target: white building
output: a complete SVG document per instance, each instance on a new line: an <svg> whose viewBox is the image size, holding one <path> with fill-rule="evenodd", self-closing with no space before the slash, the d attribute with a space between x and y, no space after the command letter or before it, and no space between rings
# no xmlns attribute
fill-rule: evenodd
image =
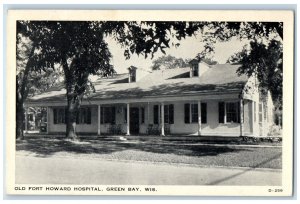
<svg viewBox="0 0 300 204"><path fill-rule="evenodd" d="M221 64L210 66L204 63L193 60L190 67L152 71L152 72L131 66L128 74L117 74L110 78L100 78L94 83L96 92L84 98L77 121L76 132L95 135L114 134L140 135L144 134L155 135L171 135L210 136L227 136L231 137L240 136L266 136L273 121L273 104L269 92L266 97L259 93L255 77L238 76L236 72L239 65ZM47 107L47 133L52 134L65 132L66 128L65 122L66 92L63 85L50 88L47 92L28 99L26 103L27 107L39 106Z"/></svg>

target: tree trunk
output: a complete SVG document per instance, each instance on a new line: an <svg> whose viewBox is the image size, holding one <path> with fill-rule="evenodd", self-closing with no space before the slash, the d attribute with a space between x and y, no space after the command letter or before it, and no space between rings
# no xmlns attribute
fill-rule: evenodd
<svg viewBox="0 0 300 204"><path fill-rule="evenodd" d="M78 97L72 97L71 93L70 95L69 93L67 97L68 103L68 105L66 113L66 138L73 140L77 140L78 138L77 134L76 133L76 120L79 108L79 102L77 98Z"/></svg>
<svg viewBox="0 0 300 204"><path fill-rule="evenodd" d="M28 93L28 88L27 86L32 64L32 58L34 54L35 46L36 45L32 45L32 47L30 53L28 57L28 61L25 68L23 75L20 80L17 80L16 88L17 86L16 95L16 139L20 140L24 139L24 132L23 134L24 126L24 101L26 100Z"/></svg>
<svg viewBox="0 0 300 204"><path fill-rule="evenodd" d="M23 102L17 102L16 109L16 139L19 140L23 140L24 138L23 129L24 131L24 111Z"/></svg>
<svg viewBox="0 0 300 204"><path fill-rule="evenodd" d="M70 67L68 64L66 59L63 59L63 68L65 76L65 83L67 94L67 105L68 105L66 113L66 138L72 140L78 140L78 137L76 133L76 121L78 112L86 89L85 86L88 79L89 74L88 73L83 71L82 75L77 76L74 74L74 70L72 70L72 66L76 66L76 61L75 63L73 58L73 62L70 63Z"/></svg>

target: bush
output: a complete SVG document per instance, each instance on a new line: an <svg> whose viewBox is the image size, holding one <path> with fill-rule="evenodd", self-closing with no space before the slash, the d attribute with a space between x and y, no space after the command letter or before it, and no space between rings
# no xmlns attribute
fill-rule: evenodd
<svg viewBox="0 0 300 204"><path fill-rule="evenodd" d="M268 136L275 137L281 137L282 135L282 128L281 130L280 126L276 125L272 125L268 133Z"/></svg>

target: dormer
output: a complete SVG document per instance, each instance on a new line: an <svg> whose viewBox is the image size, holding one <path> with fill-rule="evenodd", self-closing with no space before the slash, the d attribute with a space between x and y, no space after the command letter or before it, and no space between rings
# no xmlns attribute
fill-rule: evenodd
<svg viewBox="0 0 300 204"><path fill-rule="evenodd" d="M199 77L205 72L209 69L209 65L204 62L199 61L196 59L194 59L189 62L190 68L190 78L195 77Z"/></svg>
<svg viewBox="0 0 300 204"><path fill-rule="evenodd" d="M137 68L133 66L131 66L128 68L129 72L128 79L128 83L131 83L136 82L136 72Z"/></svg>
<svg viewBox="0 0 300 204"><path fill-rule="evenodd" d="M134 66L131 66L127 68L128 70L128 83L132 83L137 82L143 78L150 73L151 73L151 72L140 67L138 68Z"/></svg>
<svg viewBox="0 0 300 204"><path fill-rule="evenodd" d="M191 70L190 68L190 75L191 79L193 77L199 77L199 64L198 60L194 59L189 62Z"/></svg>

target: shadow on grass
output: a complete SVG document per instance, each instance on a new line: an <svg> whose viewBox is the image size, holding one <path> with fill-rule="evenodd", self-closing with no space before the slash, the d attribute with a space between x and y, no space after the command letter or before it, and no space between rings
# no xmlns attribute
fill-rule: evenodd
<svg viewBox="0 0 300 204"><path fill-rule="evenodd" d="M19 151L28 151L36 154L40 157L47 157L59 152L66 152L76 154L109 154L115 152L127 150L134 150L154 153L163 154L172 154L176 155L196 157L209 156L216 156L220 154L243 151L250 151L247 149L243 149L233 148L226 146L213 146L209 145L199 146L193 146L181 145L177 143L163 144L156 144L144 142L142 143L129 143L118 141L89 140L85 140L82 142L75 142L69 141L62 139L47 139L49 138L40 139L34 138L36 139L26 139L22 141L17 141L16 150Z"/></svg>

